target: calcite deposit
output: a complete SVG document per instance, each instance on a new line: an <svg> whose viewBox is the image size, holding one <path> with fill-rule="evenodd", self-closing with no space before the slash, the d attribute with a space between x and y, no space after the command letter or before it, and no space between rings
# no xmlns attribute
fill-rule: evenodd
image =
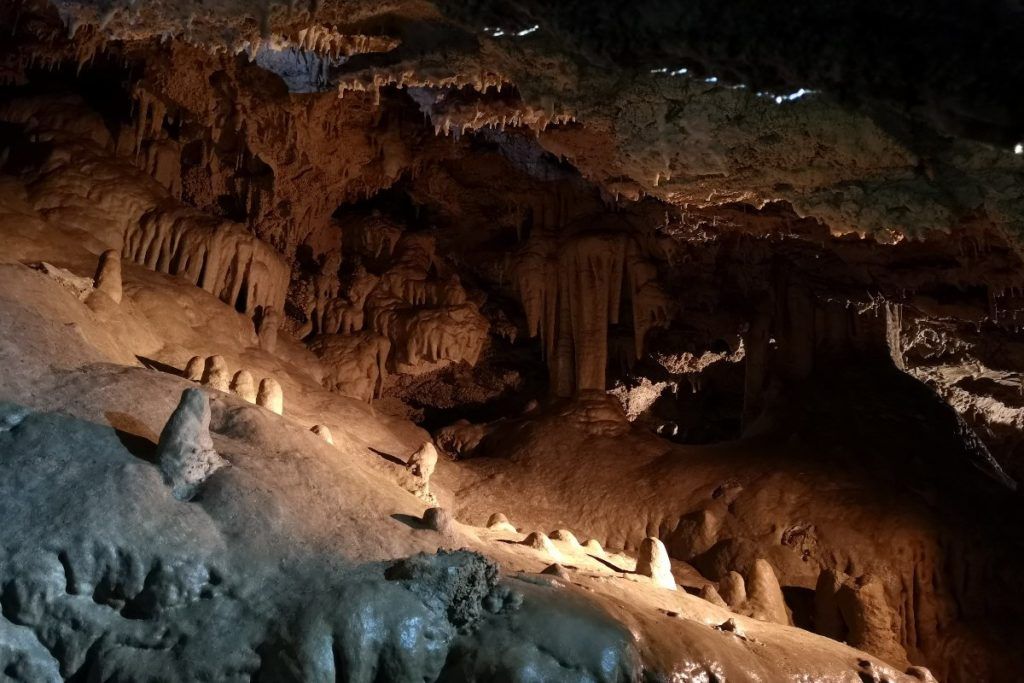
<svg viewBox="0 0 1024 683"><path fill-rule="evenodd" d="M1018 53L1024 19L1014 2L792 3L485 0L471 2L68 0L0 0L0 680L9 681L874 681L1015 682L1024 678L1024 533L1020 518L1024 447L1024 65Z"/></svg>

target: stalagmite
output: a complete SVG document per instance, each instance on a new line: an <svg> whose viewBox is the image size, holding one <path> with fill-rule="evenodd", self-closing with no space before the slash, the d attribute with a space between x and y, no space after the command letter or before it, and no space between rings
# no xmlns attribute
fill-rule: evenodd
<svg viewBox="0 0 1024 683"><path fill-rule="evenodd" d="M751 568L745 584L747 595L746 611L753 617L765 621L787 625L791 625L792 621L783 598L782 590L772 566L765 559L757 559Z"/></svg>
<svg viewBox="0 0 1024 683"><path fill-rule="evenodd" d="M487 528L493 531L500 531L514 533L518 531L515 526L513 526L505 515L501 513L493 513L489 518L487 522Z"/></svg>
<svg viewBox="0 0 1024 683"><path fill-rule="evenodd" d="M191 500L198 492L203 483L216 471L229 464L215 452L209 431L210 413L209 401L205 393L195 387L183 391L179 404L162 430L156 452L158 463L165 483L171 487L174 497L182 501Z"/></svg>
<svg viewBox="0 0 1024 683"><path fill-rule="evenodd" d="M236 372L231 381L230 390L247 402L252 403L256 403L257 393L254 378L250 372L244 369Z"/></svg>
<svg viewBox="0 0 1024 683"><path fill-rule="evenodd" d="M319 436L325 441L330 444L334 444L333 436L329 428L325 425L317 424L312 427L310 431Z"/></svg>
<svg viewBox="0 0 1024 683"><path fill-rule="evenodd" d="M731 607L737 607L746 602L747 596L745 582L742 576L735 571L731 571L719 581L718 590L719 594L727 603Z"/></svg>
<svg viewBox="0 0 1024 683"><path fill-rule="evenodd" d="M706 584L700 588L699 597L708 602L724 608L728 608L728 604L721 596L716 588L710 584Z"/></svg>
<svg viewBox="0 0 1024 683"><path fill-rule="evenodd" d="M626 252L626 233L596 232L575 234L556 251L551 242L532 237L517 258L514 274L531 335L541 334L554 390L559 395L566 396L581 390L605 388L608 326L618 321Z"/></svg>
<svg viewBox="0 0 1024 683"><path fill-rule="evenodd" d="M570 579L569 573L560 563L554 563L547 566L540 574L553 576L566 581Z"/></svg>
<svg viewBox="0 0 1024 683"><path fill-rule="evenodd" d="M428 508L424 513L423 518L424 525L428 528L443 534L450 534L454 532L454 521L450 513L445 509L441 507Z"/></svg>
<svg viewBox="0 0 1024 683"><path fill-rule="evenodd" d="M838 592L849 577L831 569L823 569L819 574L815 590L815 606L814 623L816 632L827 637L838 640L845 640L846 630L836 597Z"/></svg>
<svg viewBox="0 0 1024 683"><path fill-rule="evenodd" d="M120 303L122 299L122 282L120 252L112 249L104 251L101 255L94 280L95 291L103 292L115 302Z"/></svg>
<svg viewBox="0 0 1024 683"><path fill-rule="evenodd" d="M658 281L658 272L656 264L643 256L636 240L630 240L626 258L626 274L627 290L631 301L634 332L635 358L640 359L643 355L647 332L656 327L666 327L672 319L676 305L674 300L661 287Z"/></svg>
<svg viewBox="0 0 1024 683"><path fill-rule="evenodd" d="M554 541L558 541L563 542L575 549L581 548L581 545L575 535L570 531L566 529L558 529L551 533L550 538Z"/></svg>
<svg viewBox="0 0 1024 683"><path fill-rule="evenodd" d="M556 559L560 559L561 555L548 536L541 532L531 532L521 543L526 546L540 551Z"/></svg>
<svg viewBox="0 0 1024 683"><path fill-rule="evenodd" d="M184 377L189 380L198 382L202 380L206 361L203 357L195 356L188 361L184 371Z"/></svg>
<svg viewBox="0 0 1024 683"><path fill-rule="evenodd" d="M256 401L257 404L279 415L283 414L283 392L279 383L274 378L263 378L260 383Z"/></svg>
<svg viewBox="0 0 1024 683"><path fill-rule="evenodd" d="M415 452L411 455L406 465L406 474L404 481L405 488L427 502L433 503L436 499L430 490L429 481L435 470L438 458L437 450L431 442L427 441Z"/></svg>
<svg viewBox="0 0 1024 683"><path fill-rule="evenodd" d="M272 354L276 350L278 334L281 323L281 316L277 309L271 308L265 308L263 311L258 333L259 343L260 349Z"/></svg>
<svg viewBox="0 0 1024 683"><path fill-rule="evenodd" d="M881 581L871 576L846 581L836 594L836 600L847 628L847 642L852 646L875 655L892 663L907 663L907 652L900 643L898 627L899 616L886 599L885 588Z"/></svg>
<svg viewBox="0 0 1024 683"><path fill-rule="evenodd" d="M636 572L641 575L650 577L655 586L672 590L676 590L676 583L671 568L671 563L666 549L663 543L657 538L649 537L642 541L638 552Z"/></svg>
<svg viewBox="0 0 1024 683"><path fill-rule="evenodd" d="M230 392L231 376L224 357L219 355L216 355L206 358L202 379L203 384L219 391L226 392Z"/></svg>

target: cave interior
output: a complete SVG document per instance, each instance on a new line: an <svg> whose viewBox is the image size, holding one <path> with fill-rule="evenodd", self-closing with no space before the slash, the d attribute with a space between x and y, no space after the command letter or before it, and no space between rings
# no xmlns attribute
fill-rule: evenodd
<svg viewBox="0 0 1024 683"><path fill-rule="evenodd" d="M1018 54L1024 14L1016 2L754 3L736 0L637 3L517 0L277 1L0 0L0 681L888 681L1022 681L1024 668L1024 515L1024 61Z"/></svg>

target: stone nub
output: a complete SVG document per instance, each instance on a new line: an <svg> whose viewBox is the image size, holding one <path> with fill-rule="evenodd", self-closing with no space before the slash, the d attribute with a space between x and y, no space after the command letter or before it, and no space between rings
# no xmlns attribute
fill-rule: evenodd
<svg viewBox="0 0 1024 683"><path fill-rule="evenodd" d="M560 553L547 535L541 532L531 532L522 542L522 544L545 553L554 558L560 558Z"/></svg>
<svg viewBox="0 0 1024 683"><path fill-rule="evenodd" d="M775 573L770 563L763 559L756 559L748 575L746 582L747 608L753 617L766 621L787 625L792 623L784 601L782 590Z"/></svg>
<svg viewBox="0 0 1024 683"><path fill-rule="evenodd" d="M283 414L283 392L279 383L275 380L271 378L263 378L260 383L256 403L261 406L279 415Z"/></svg>
<svg viewBox="0 0 1024 683"><path fill-rule="evenodd" d="M518 531L515 526L511 524L507 517L501 513L493 513L489 518L486 525L489 530L496 531L500 531L513 533L517 533Z"/></svg>
<svg viewBox="0 0 1024 683"><path fill-rule="evenodd" d="M406 464L406 471L402 483L407 490L429 504L436 504L436 497L431 493L429 484L430 478L435 470L438 458L438 453L432 442L426 441L417 451L412 454Z"/></svg>
<svg viewBox="0 0 1024 683"><path fill-rule="evenodd" d="M676 590L676 584L671 569L671 565L667 551L663 543L658 538L648 537L641 542L637 562L636 573L650 577L656 586L672 590Z"/></svg>
<svg viewBox="0 0 1024 683"><path fill-rule="evenodd" d="M258 334L259 345L260 349L269 353L274 353L276 349L278 334L281 322L281 316L274 308L268 308L264 310L260 324Z"/></svg>
<svg viewBox="0 0 1024 683"><path fill-rule="evenodd" d="M215 452L209 430L210 408L207 394L196 388L189 388L183 392L179 403L161 432L156 453L159 467L165 483L171 487L173 496L182 501L191 500L199 491L203 483L217 470L229 464Z"/></svg>
<svg viewBox="0 0 1024 683"><path fill-rule="evenodd" d="M745 582L742 576L735 571L731 571L719 581L718 590L720 595L730 607L737 607L747 601Z"/></svg>
<svg viewBox="0 0 1024 683"><path fill-rule="evenodd" d="M581 546L577 538L570 530L564 529L558 529L551 533L550 537L553 541L557 541L565 543L574 548L580 548Z"/></svg>
<svg viewBox="0 0 1024 683"><path fill-rule="evenodd" d="M122 288L121 256L119 251L111 249L105 251L101 254L94 280L95 291L103 292L115 302L120 304L123 295Z"/></svg>
<svg viewBox="0 0 1024 683"><path fill-rule="evenodd" d="M312 427L310 431L319 436L328 443L333 445L335 443L330 429L326 425L317 424Z"/></svg>
<svg viewBox="0 0 1024 683"><path fill-rule="evenodd" d="M563 580L569 580L570 577L568 572L560 563L553 563L546 567L541 573L541 574L554 576Z"/></svg>
<svg viewBox="0 0 1024 683"><path fill-rule="evenodd" d="M230 390L244 400L250 403L256 403L257 393L254 379L252 375L249 371L243 369L236 372L231 381Z"/></svg>
<svg viewBox="0 0 1024 683"><path fill-rule="evenodd" d="M710 584L706 584L699 590L699 597L706 601L723 608L728 608L728 604L726 602L721 596L716 588Z"/></svg>
<svg viewBox="0 0 1024 683"><path fill-rule="evenodd" d="M203 384L219 391L226 392L230 391L231 376L228 369L224 357L219 355L216 355L206 358L202 379Z"/></svg>
<svg viewBox="0 0 1024 683"><path fill-rule="evenodd" d="M201 382L203 376L205 364L205 358L198 356L193 356L188 362L185 368L184 373L185 378L192 381Z"/></svg>
<svg viewBox="0 0 1024 683"><path fill-rule="evenodd" d="M586 541L583 545L583 547L587 552L595 554L604 554L604 550L600 542L596 539L593 538Z"/></svg>
<svg viewBox="0 0 1024 683"><path fill-rule="evenodd" d="M445 509L441 507L432 507L425 511L423 517L423 522L426 527L432 530L445 534L449 534L454 532L454 521L450 513Z"/></svg>

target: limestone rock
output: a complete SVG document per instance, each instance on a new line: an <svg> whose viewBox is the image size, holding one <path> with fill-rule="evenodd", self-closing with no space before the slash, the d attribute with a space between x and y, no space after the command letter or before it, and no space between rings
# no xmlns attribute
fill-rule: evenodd
<svg viewBox="0 0 1024 683"><path fill-rule="evenodd" d="M443 534L450 534L454 532L454 521L450 513L445 509L441 507L433 507L426 510L423 516L423 522L428 528Z"/></svg>
<svg viewBox="0 0 1024 683"><path fill-rule="evenodd" d="M256 401L257 404L279 415L283 414L283 392L279 383L272 378L263 378L260 383Z"/></svg>
<svg viewBox="0 0 1024 683"><path fill-rule="evenodd" d="M199 356L193 356L188 362L185 368L184 373L185 378L194 381L198 382L202 381L205 364L205 359Z"/></svg>
<svg viewBox="0 0 1024 683"><path fill-rule="evenodd" d="M66 269L58 267L46 262L42 262L34 266L34 267L53 279L69 291L77 298L82 301L86 300L93 290L93 281L91 278L78 276Z"/></svg>
<svg viewBox="0 0 1024 683"><path fill-rule="evenodd" d="M120 303L122 299L122 286L121 257L119 251L113 249L105 251L101 254L94 280L95 291L102 292L108 296L116 303Z"/></svg>
<svg viewBox="0 0 1024 683"><path fill-rule="evenodd" d="M330 444L334 444L333 436L329 428L325 425L317 424L312 427L310 431L319 436L325 441Z"/></svg>
<svg viewBox="0 0 1024 683"><path fill-rule="evenodd" d="M179 404L162 430L156 452L159 466L165 482L171 487L174 497L182 501L191 500L198 492L203 483L217 470L230 464L215 452L209 430L210 410L208 398L204 392L194 387L183 391Z"/></svg>
<svg viewBox="0 0 1024 683"><path fill-rule="evenodd" d="M230 391L231 377L224 357L219 355L214 355L206 359L201 382L210 388L227 393Z"/></svg>
<svg viewBox="0 0 1024 683"><path fill-rule="evenodd" d="M854 580L849 580L836 592L836 600L848 631L847 644L879 657L893 664L907 664L907 654L900 642L897 627L898 615L886 600L884 584L879 580L871 575Z"/></svg>
<svg viewBox="0 0 1024 683"><path fill-rule="evenodd" d="M260 349L269 353L274 353L276 349L278 334L281 323L281 315L275 308L265 308L263 312L259 327L258 333L259 345Z"/></svg>
<svg viewBox="0 0 1024 683"><path fill-rule="evenodd" d="M846 630L836 597L838 592L845 582L850 579L846 575L830 569L823 569L819 574L815 590L815 631L820 634L833 639L840 640L844 639Z"/></svg>
<svg viewBox="0 0 1024 683"><path fill-rule="evenodd" d="M319 357L325 370L323 384L329 390L368 402L381 396L387 377L387 362L391 349L391 343L386 337L367 330L345 334L320 334L309 343L310 350Z"/></svg>
<svg viewBox="0 0 1024 683"><path fill-rule="evenodd" d="M554 576L562 580L569 580L570 578L569 572L559 563L553 563L542 570L541 574Z"/></svg>
<svg viewBox="0 0 1024 683"><path fill-rule="evenodd" d="M638 555L636 573L650 577L656 586L676 591L676 583L672 573L670 560L664 544L658 538L648 537L641 543Z"/></svg>
<svg viewBox="0 0 1024 683"><path fill-rule="evenodd" d="M705 584L700 590L699 597L706 601L723 608L728 608L728 604L726 602L721 596L716 588L710 584Z"/></svg>
<svg viewBox="0 0 1024 683"><path fill-rule="evenodd" d="M781 587L770 563L763 559L756 559L748 575L746 583L747 601L747 613L754 618L786 625L791 625L792 621L784 600Z"/></svg>
<svg viewBox="0 0 1024 683"><path fill-rule="evenodd" d="M582 548L577 538L570 530L564 529L558 529L551 533L550 538L555 541L563 542L574 548Z"/></svg>
<svg viewBox="0 0 1024 683"><path fill-rule="evenodd" d="M906 669L905 673L910 676L925 683L938 683L937 680L928 668L921 666L911 666Z"/></svg>
<svg viewBox="0 0 1024 683"><path fill-rule="evenodd" d="M406 465L406 475L404 479L404 485L408 490L427 502L432 503L436 500L429 488L429 481L436 467L438 456L437 450L431 442L427 441L415 452L410 457Z"/></svg>
<svg viewBox="0 0 1024 683"><path fill-rule="evenodd" d="M231 381L230 390L244 400L250 403L256 403L257 393L254 378L250 372L244 369L236 372Z"/></svg>
<svg viewBox="0 0 1024 683"><path fill-rule="evenodd" d="M587 540L583 545L583 547L588 553L602 555L604 554L604 550L600 542L596 539L591 539Z"/></svg>
<svg viewBox="0 0 1024 683"><path fill-rule="evenodd" d="M493 531L503 531L513 533L517 533L518 531L515 526L511 524L507 517L501 513L494 513L489 518L487 522L487 528Z"/></svg>
<svg viewBox="0 0 1024 683"><path fill-rule="evenodd" d="M522 542L523 545L540 551L554 558L560 558L561 555L548 536L542 532L531 532Z"/></svg>
<svg viewBox="0 0 1024 683"><path fill-rule="evenodd" d="M735 571L731 571L719 581L718 591L720 595L730 607L737 607L746 602L747 598L745 582L742 576Z"/></svg>

